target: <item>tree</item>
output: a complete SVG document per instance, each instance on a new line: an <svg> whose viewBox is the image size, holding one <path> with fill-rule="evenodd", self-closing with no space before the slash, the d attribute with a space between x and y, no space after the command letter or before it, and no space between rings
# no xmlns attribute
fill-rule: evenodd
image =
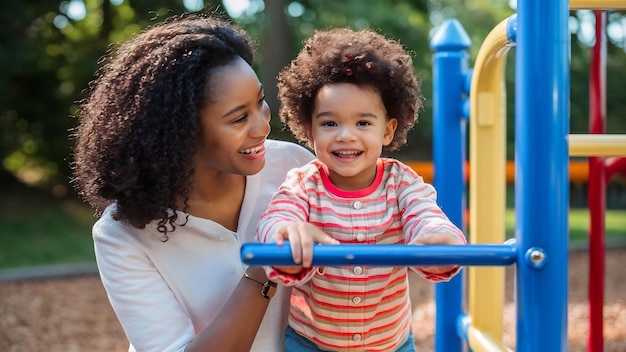
<svg viewBox="0 0 626 352"><path fill-rule="evenodd" d="M205 12L223 9L221 1L205 1L202 9L185 8L183 0L126 1L120 0L66 0L60 1L33 0L26 2L7 2L0 13L0 85L0 181L15 177L21 182L53 191L58 195L71 194L69 162L73 140L68 139L69 131L77 124L73 118L85 89L94 76L98 61L107 49L171 15L197 10ZM259 43L256 69L265 85L268 100L273 111L272 138L292 139L279 122L275 75L298 53L304 40L317 28L345 26L357 29L369 27L401 42L412 52L416 71L421 81L425 104L416 127L409 135L409 145L393 155L402 159L427 160L431 158L432 134L432 53L428 45L433 31L444 19L455 18L461 22L472 40L470 58L474 59L486 35L500 22L515 12L506 0L250 0L251 7L235 18ZM611 10L608 17L611 28L608 52L607 107L607 132L625 132L626 90L621 88L626 73L624 45L625 31L620 29L624 13ZM572 33L571 88L571 132L586 132L588 128L588 85L589 43L581 39L582 24ZM507 65L506 82L508 95L509 142L513 144L514 68L514 55L510 52ZM572 12L572 23L585 23L584 11ZM509 146L509 158L513 148Z"/></svg>
<svg viewBox="0 0 626 352"><path fill-rule="evenodd" d="M185 9L181 1L169 0L133 3L123 2L114 6L109 0L75 0L56 3L42 0L26 2L10 2L4 5L0 17L3 24L0 28L0 106L0 180L14 178L25 184L52 190L59 197L71 192L68 182L70 177L69 158L73 141L68 139L68 135L75 124L73 117L83 96L82 92L93 78L99 58L105 53L110 44L124 40L149 25L172 13L183 13Z"/></svg>

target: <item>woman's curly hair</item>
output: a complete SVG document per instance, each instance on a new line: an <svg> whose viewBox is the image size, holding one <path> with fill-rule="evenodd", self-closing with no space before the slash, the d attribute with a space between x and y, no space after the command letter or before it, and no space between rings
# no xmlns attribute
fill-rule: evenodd
<svg viewBox="0 0 626 352"><path fill-rule="evenodd" d="M144 228L147 223L158 219L159 232L174 231L177 218L175 210L179 210L176 204L182 199L186 205L194 170L192 157L201 138L200 132L199 110L210 101L212 72L240 57L252 66L254 48L252 39L247 33L227 20L214 15L184 15L174 17L143 31L117 49L108 51L103 66L99 69L78 112L78 125L74 132L77 141L73 153L74 185L81 197L99 212L112 203L117 203L114 219L125 221L138 228Z"/></svg>
<svg viewBox="0 0 626 352"><path fill-rule="evenodd" d="M314 100L317 93L322 86L331 83L350 83L370 86L380 93L389 117L396 118L398 122L394 140L382 150L389 152L396 150L406 144L407 134L417 121L417 112L422 106L420 85L414 73L412 58L399 42L389 39L370 29L357 31L347 28L335 28L315 31L312 37L306 40L303 48L292 62L278 74L278 97L281 103L280 112L281 121L286 124L296 139L311 146L307 134L311 126Z"/></svg>

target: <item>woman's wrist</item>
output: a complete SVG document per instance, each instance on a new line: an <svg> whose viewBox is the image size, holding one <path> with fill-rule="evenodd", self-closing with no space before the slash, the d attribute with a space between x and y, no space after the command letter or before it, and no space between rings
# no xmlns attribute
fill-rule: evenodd
<svg viewBox="0 0 626 352"><path fill-rule="evenodd" d="M277 284L267 279L265 272L262 267L249 267L244 271L243 278L255 284L260 286L260 292L261 296L269 300L273 297L275 293L277 288Z"/></svg>

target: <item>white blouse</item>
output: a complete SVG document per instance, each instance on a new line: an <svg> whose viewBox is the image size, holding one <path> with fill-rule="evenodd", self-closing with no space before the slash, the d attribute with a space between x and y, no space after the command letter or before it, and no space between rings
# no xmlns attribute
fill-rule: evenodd
<svg viewBox="0 0 626 352"><path fill-rule="evenodd" d="M178 226L165 243L161 241L155 222L148 224L144 230L112 219L112 204L92 228L96 258L101 278L112 306L130 342L129 351L183 351L193 338L214 320L239 282L245 268L240 259L240 248L243 243L256 241L256 229L258 220L289 170L313 160L313 154L301 146L287 142L267 140L266 145L266 161L264 169L257 174L248 177L237 232L233 232L210 220L189 216L186 226ZM288 303L289 289L279 285L278 291L271 301L251 351L282 351L281 339L284 333ZM179 218L184 219L186 214L180 213Z"/></svg>

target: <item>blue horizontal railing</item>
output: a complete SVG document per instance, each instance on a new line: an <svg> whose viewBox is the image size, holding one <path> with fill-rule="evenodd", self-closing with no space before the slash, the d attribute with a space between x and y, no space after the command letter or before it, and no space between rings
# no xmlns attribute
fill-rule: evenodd
<svg viewBox="0 0 626 352"><path fill-rule="evenodd" d="M449 265L454 264L470 266L504 266L514 264L517 260L517 247L510 244L478 244L456 245L411 245L379 244L373 245L357 244L322 245L318 244L313 247L313 266L335 266L358 265L381 266L410 266L433 265ZM248 243L241 246L241 260L248 265L260 265L289 266L296 265L292 259L291 250L288 243L284 245Z"/></svg>

